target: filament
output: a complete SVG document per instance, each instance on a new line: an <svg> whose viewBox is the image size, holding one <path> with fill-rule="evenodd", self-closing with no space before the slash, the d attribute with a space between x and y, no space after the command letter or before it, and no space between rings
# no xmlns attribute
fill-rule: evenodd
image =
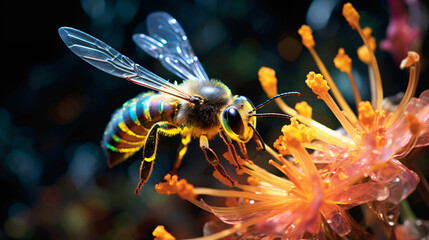
<svg viewBox="0 0 429 240"><path fill-rule="evenodd" d="M380 73L376 59L372 50L366 38L363 33L362 29L359 24L356 27L358 32L363 40L365 45L368 49L369 54L371 59L371 64L373 68L375 79L375 90L376 94L375 101L375 110L382 110L383 91Z"/></svg>
<svg viewBox="0 0 429 240"><path fill-rule="evenodd" d="M352 88L353 94L355 99L356 109L358 108L358 103L362 101L361 95L360 94L355 80L351 71L347 72L347 74Z"/></svg>
<svg viewBox="0 0 429 240"><path fill-rule="evenodd" d="M403 98L399 104L393 115L388 121L386 124L386 127L390 127L402 114L406 107L409 101L413 96L415 93L417 85L416 70L414 66L410 68L410 75L406 92L405 93Z"/></svg>
<svg viewBox="0 0 429 240"><path fill-rule="evenodd" d="M368 71L371 93L371 103L374 109L376 109L376 101L377 97L376 84L374 70L372 66L373 65L368 65Z"/></svg>
<svg viewBox="0 0 429 240"><path fill-rule="evenodd" d="M352 115L353 115L357 122L357 117L356 117L351 109L338 89L331 77L325 66L318 55L314 48L308 48L308 49L315 61L318 67L328 84L336 100L337 100L343 111L348 112Z"/></svg>
<svg viewBox="0 0 429 240"><path fill-rule="evenodd" d="M321 96L321 97L325 102L334 114L350 137L354 140L355 143L358 143L360 139L358 138L360 138L356 133L353 127L349 121L341 111L332 98L329 94L325 94L327 95Z"/></svg>

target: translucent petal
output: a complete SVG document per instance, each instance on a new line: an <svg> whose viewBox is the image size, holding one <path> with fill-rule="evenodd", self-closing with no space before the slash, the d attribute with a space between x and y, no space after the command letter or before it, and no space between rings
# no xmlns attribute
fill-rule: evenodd
<svg viewBox="0 0 429 240"><path fill-rule="evenodd" d="M409 138L412 136L408 129L408 123L405 118L406 115L410 114L417 118L421 124L423 128L423 130L418 137L417 142L415 146L406 146L410 148L426 146L429 145L429 108L429 90L427 90L421 94L419 98L412 98L406 107L401 117L387 130L386 135L387 136L392 139ZM405 146L407 142L404 142L400 145L398 141L398 146L393 146L397 151L401 147Z"/></svg>
<svg viewBox="0 0 429 240"><path fill-rule="evenodd" d="M331 228L333 230L340 236L344 236L348 234L351 230L351 226L345 214L338 205L332 204L326 204L322 207L321 211L324 217Z"/></svg>
<svg viewBox="0 0 429 240"><path fill-rule="evenodd" d="M232 225L227 224L221 221L209 221L204 224L203 230L203 234L204 236L208 236L219 232L221 231L232 227ZM234 235L230 235L221 239L228 240L234 240L238 238L238 237Z"/></svg>
<svg viewBox="0 0 429 240"><path fill-rule="evenodd" d="M372 180L376 181L383 184L389 188L390 196L385 201L395 204L399 204L400 201L408 197L415 189L420 180L417 174L404 166L403 164L396 160L391 160L383 167L379 169L370 175Z"/></svg>
<svg viewBox="0 0 429 240"><path fill-rule="evenodd" d="M326 196L329 200L336 203L341 205L343 209L348 209L353 207L359 205L373 201L380 201L384 200L389 197L389 192L388 188L384 185L380 183L370 181L365 183L350 186L345 188L341 191L335 191L330 195Z"/></svg>
<svg viewBox="0 0 429 240"><path fill-rule="evenodd" d="M314 201L309 204L304 201L299 201L292 207L285 207L285 212L257 224L256 227L259 231L272 234L277 234L282 235L286 234L290 239L298 238L301 234L313 227L315 222L320 221L319 216L319 209L321 202ZM293 232L288 232L292 230L293 228Z"/></svg>
<svg viewBox="0 0 429 240"><path fill-rule="evenodd" d="M372 202L368 204L369 208L374 212L376 216L390 226L394 226L397 222L400 213L400 209L399 204L392 204L391 202L385 201L381 201L383 202Z"/></svg>

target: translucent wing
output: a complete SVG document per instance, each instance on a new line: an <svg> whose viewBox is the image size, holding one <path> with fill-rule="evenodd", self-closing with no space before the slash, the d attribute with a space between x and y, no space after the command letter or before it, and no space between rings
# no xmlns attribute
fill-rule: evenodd
<svg viewBox="0 0 429 240"><path fill-rule="evenodd" d="M136 44L151 56L160 60L163 65L171 72L184 79L194 79L200 81L208 81L209 79L196 55L194 53L187 37L183 29L177 21L172 16L165 12L154 12L148 16L147 21L149 36L144 34L136 34L132 37Z"/></svg>
<svg viewBox="0 0 429 240"><path fill-rule="evenodd" d="M135 63L130 59L103 42L77 29L66 27L62 27L58 30L60 36L66 45L78 56L87 62L99 69L117 77L124 78L137 84L157 91L166 93L185 100L191 101L192 97L188 94L180 89L175 85L160 77L139 65Z"/></svg>

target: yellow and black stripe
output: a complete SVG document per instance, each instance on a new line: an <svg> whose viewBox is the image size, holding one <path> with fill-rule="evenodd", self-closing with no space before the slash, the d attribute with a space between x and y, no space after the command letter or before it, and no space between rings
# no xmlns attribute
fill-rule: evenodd
<svg viewBox="0 0 429 240"><path fill-rule="evenodd" d="M161 94L156 94L152 92L148 92L139 95L123 104L122 108L118 109L113 115L105 130L103 138L102 145L108 156L108 162L111 167L125 160L140 149L144 143L149 130L153 124L159 121L167 121L172 122L177 109L177 104L164 101Z"/></svg>

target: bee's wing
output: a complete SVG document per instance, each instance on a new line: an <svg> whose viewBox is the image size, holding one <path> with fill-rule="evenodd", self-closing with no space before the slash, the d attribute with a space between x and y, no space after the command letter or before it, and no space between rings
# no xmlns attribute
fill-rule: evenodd
<svg viewBox="0 0 429 240"><path fill-rule="evenodd" d="M208 81L209 79L196 55L194 53L187 37L181 25L172 16L165 12L154 12L148 16L147 21L149 36L144 34L134 34L133 39L137 45L150 55L155 58L159 59L162 64L171 72L184 79L194 79L198 81Z"/></svg>
<svg viewBox="0 0 429 240"><path fill-rule="evenodd" d="M166 93L179 98L190 101L191 95L183 91L175 85L162 78L139 65L135 63L131 60L100 40L95 38L88 34L76 29L68 27L61 27L58 31L60 36L66 45L78 56L87 62L99 69L117 77L124 78L137 84L157 91Z"/></svg>

